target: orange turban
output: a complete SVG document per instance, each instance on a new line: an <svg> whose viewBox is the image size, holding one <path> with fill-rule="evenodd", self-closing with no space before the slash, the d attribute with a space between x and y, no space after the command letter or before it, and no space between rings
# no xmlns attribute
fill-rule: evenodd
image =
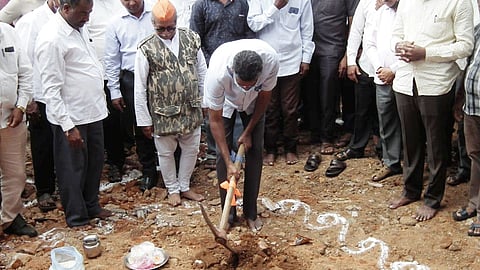
<svg viewBox="0 0 480 270"><path fill-rule="evenodd" d="M154 6L152 10L152 13L155 18L160 21L168 21L172 19L176 16L176 10L173 4L168 0L159 0Z"/></svg>

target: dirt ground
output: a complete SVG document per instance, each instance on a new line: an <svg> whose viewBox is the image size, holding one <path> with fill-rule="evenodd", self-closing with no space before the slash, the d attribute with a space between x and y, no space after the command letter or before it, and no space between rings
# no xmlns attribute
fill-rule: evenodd
<svg viewBox="0 0 480 270"><path fill-rule="evenodd" d="M381 165L369 146L366 158L347 161L347 169L338 177L328 178L323 175L332 157L326 155L317 171L305 172L303 166L308 155L317 149L311 146L299 146L300 163L286 166L284 158L280 156L273 167L264 167L262 182L258 204L260 215L264 222L263 230L255 234L249 231L244 222L232 228L228 236L230 245L240 253L238 269L423 269L480 269L480 244L478 239L466 235L471 220L456 222L452 220L451 213L466 203L468 188L467 183L454 187L447 186L441 210L433 220L418 223L412 217L421 201L396 210L387 209L388 201L400 195L402 188L402 176L395 176L378 183L370 182L370 177ZM40 236L35 238L0 235L0 269L48 269L51 263L50 252L53 248L68 245L75 246L83 256L82 239L86 234L96 234L100 237L103 253L95 259L85 259L85 269L125 269L124 259L130 248L145 241L150 241L167 252L170 257L163 269L233 269L229 252L216 243L201 214L198 205L190 201L183 201L181 206L173 208L166 203L164 188L155 188L142 195L135 181L125 181L139 176L135 161L131 156L128 176L119 184L112 185L102 179L101 204L117 214L106 221L94 221L94 227L85 231L67 228L61 209L45 213L40 212L32 195L25 201L26 207L25 218L39 230ZM216 175L200 163L195 170L191 185L193 189L205 195L204 204L211 220L218 225L220 212ZM31 163L26 166L31 173Z"/></svg>

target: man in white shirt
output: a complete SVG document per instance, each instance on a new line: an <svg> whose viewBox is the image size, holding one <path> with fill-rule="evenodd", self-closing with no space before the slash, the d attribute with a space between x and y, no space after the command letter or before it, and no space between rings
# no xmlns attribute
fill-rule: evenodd
<svg viewBox="0 0 480 270"><path fill-rule="evenodd" d="M257 216L257 199L259 191L262 171L262 159L265 121L264 114L270 101L271 93L276 84L279 67L279 57L273 48L265 42L257 39L243 39L226 43L218 47L211 56L205 80L205 88L204 103L209 109L210 126L216 143L217 151L217 163L216 168L219 184L229 179L233 175L239 178L239 172L235 167L230 157L230 152L233 148L233 137L236 115L240 114L244 129L237 142L238 146L244 143L246 151L245 176L243 202L243 212L249 228L255 231L261 229L262 221ZM236 210L233 206L228 222L231 226L236 220ZM222 208L225 203L226 191L219 186Z"/></svg>
<svg viewBox="0 0 480 270"><path fill-rule="evenodd" d="M51 195L55 192L56 187L53 148L53 136L51 127L46 116L45 105L45 101L43 97L39 66L35 62L35 42L42 27L53 17L57 10L59 5L56 0L47 0L44 4L33 11L21 17L16 24L15 28L21 39L24 50L33 66L33 99L27 108L27 114L29 123L28 128L30 132L31 153L35 179L35 183L38 206L44 212L56 209L56 204Z"/></svg>
<svg viewBox="0 0 480 270"><path fill-rule="evenodd" d="M177 17L175 7L167 0L159 0L152 9L152 22L155 32L147 37L139 44L135 60L135 89L134 94L137 125L142 128L144 136L155 141L161 173L168 192L168 201L173 206L181 205L181 197L196 201L202 201L204 197L190 189L190 179L196 163L199 148L201 131L200 126L203 120L201 104L203 93L203 83L206 70L206 63L201 48L199 35L191 30L184 28L177 29L176 24ZM181 149L178 176L174 155L178 145Z"/></svg>
<svg viewBox="0 0 480 270"><path fill-rule="evenodd" d="M402 144L401 139L402 133L394 93L391 87L399 61L393 52L390 47L390 43L393 25L396 15L396 10L400 0L384 0L385 4L377 11L370 31L366 36L364 51L376 71L374 81L376 85L376 96L380 133L383 151L382 158L383 165L381 169L372 176L372 181L380 181L390 176L401 173L402 169L401 164L401 148Z"/></svg>
<svg viewBox="0 0 480 270"><path fill-rule="evenodd" d="M112 215L111 212L100 207L98 195L100 179L104 162L104 150L102 121L107 115L105 96L103 90L104 83L102 66L98 59L87 29L83 26L89 19L89 15L93 7L93 0L60 0L60 8L58 13L43 27L38 36L35 50L38 66L41 71L43 94L46 104L46 111L47 117L52 126L54 141L54 157L60 196L65 213L67 225L71 227L87 225L92 218L99 218L104 219Z"/></svg>
<svg viewBox="0 0 480 270"><path fill-rule="evenodd" d="M177 27L182 27L189 28L190 24L191 15L193 6L196 1L197 0L172 0L171 2L175 7L177 11Z"/></svg>
<svg viewBox="0 0 480 270"><path fill-rule="evenodd" d="M36 230L31 226L27 224L21 214L24 208L21 196L23 190L26 182L25 165L27 134L27 127L25 121L25 115L26 107L32 96L32 68L15 32L12 27L4 23L0 23L0 46L2 53L0 64L0 79L2 82L0 90L0 170L2 171L1 188L1 196L0 219L3 232L7 234L26 235L32 237L37 235Z"/></svg>
<svg viewBox="0 0 480 270"><path fill-rule="evenodd" d="M255 32L258 38L267 42L279 53L280 65L277 84L272 93L271 101L266 112L265 141L266 155L264 159L265 165L273 166L277 152L277 142L281 136L283 140L286 164L292 165L298 162L297 152L298 126L297 122L298 116L297 110L300 102L300 79L307 74L315 46L312 40L313 34L313 18L311 2L307 0L278 0L274 1L268 0L248 0L249 8L247 20L249 27Z"/></svg>
<svg viewBox="0 0 480 270"><path fill-rule="evenodd" d="M377 110L375 104L375 85L373 81L373 77L375 73L366 53L362 50L365 46L364 38L373 20L376 8L376 3L384 1L370 0L360 0L355 11L349 33L346 50L347 60L347 77L354 82L355 110L353 134L347 148L339 153L335 154L335 158L342 161L353 158L363 157L365 148L372 134L374 137L374 143L378 142L378 121ZM375 145L378 151L379 145Z"/></svg>
<svg viewBox="0 0 480 270"><path fill-rule="evenodd" d="M116 138L111 143L110 151L111 169L122 171L125 159L125 155L123 149L123 145L127 138L123 134L124 129L136 131L134 135L136 146L136 150L139 160L142 165L142 170L143 176L140 182L140 189L143 191L150 189L157 185L158 173L157 175L155 147L153 140L144 136L141 128L137 126L135 119L134 96L134 84L135 58L137 51L137 47L140 42L154 31L151 20L152 3L150 1L136 0L131 1L121 1L124 6L119 14L118 13L108 26L105 33L105 61L107 84L109 91L107 95L111 101L112 108L121 120L119 124L110 126L118 132L111 136Z"/></svg>
<svg viewBox="0 0 480 270"><path fill-rule="evenodd" d="M391 45L401 60L397 69L393 83L398 110L403 133L404 161L403 177L404 181L404 189L401 197L388 205L392 210L421 199L423 187L423 173L425 153L427 150L429 175L428 186L423 195L424 203L417 211L415 217L418 221L423 221L433 218L438 210L445 191L446 170L450 140L450 121L445 120L451 118L454 99L454 92L452 87L461 70L466 66L466 57L471 54L473 47L473 8L470 0L444 0L434 1L411 0L400 2L394 24Z"/></svg>

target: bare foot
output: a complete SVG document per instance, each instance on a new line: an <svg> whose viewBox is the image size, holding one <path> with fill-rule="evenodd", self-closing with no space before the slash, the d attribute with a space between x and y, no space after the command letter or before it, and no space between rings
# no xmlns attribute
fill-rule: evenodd
<svg viewBox="0 0 480 270"><path fill-rule="evenodd" d="M195 191L189 190L185 192L181 192L181 196L187 199L199 202L204 200L206 198L200 194L193 192Z"/></svg>
<svg viewBox="0 0 480 270"><path fill-rule="evenodd" d="M418 200L416 199L411 199L404 196L401 197L401 198L394 201L390 203L389 208L392 209L396 209L402 206L404 206L414 202Z"/></svg>
<svg viewBox="0 0 480 270"><path fill-rule="evenodd" d="M414 217L417 221L422 222L433 218L437 212L437 209L435 209L425 205L422 205L422 206L418 208L415 216Z"/></svg>
<svg viewBox="0 0 480 270"><path fill-rule="evenodd" d="M275 155L273 154L266 154L264 157L263 161L263 165L266 166L274 166Z"/></svg>
<svg viewBox="0 0 480 270"><path fill-rule="evenodd" d="M247 219L246 219L248 227L254 232L257 232L261 230L263 226L263 223L260 218L257 217L255 220Z"/></svg>
<svg viewBox="0 0 480 270"><path fill-rule="evenodd" d="M181 203L181 199L179 193L173 193L168 195L168 203L172 206L174 207L180 205Z"/></svg>
<svg viewBox="0 0 480 270"><path fill-rule="evenodd" d="M297 155L294 153L287 153L286 156L286 161L287 165L293 165L297 163L298 161Z"/></svg>

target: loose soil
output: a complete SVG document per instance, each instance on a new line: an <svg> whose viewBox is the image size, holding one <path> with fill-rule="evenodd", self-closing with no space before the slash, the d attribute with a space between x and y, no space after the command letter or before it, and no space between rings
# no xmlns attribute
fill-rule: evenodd
<svg viewBox="0 0 480 270"><path fill-rule="evenodd" d="M300 163L286 166L284 157L278 156L274 167L264 167L259 200L259 213L264 222L264 228L258 233L251 233L243 222L232 228L228 236L230 245L240 253L238 269L457 269L480 269L479 242L477 238L466 236L471 220L456 222L452 220L451 213L467 203L468 183L453 187L447 186L441 210L434 219L424 222L417 222L412 217L422 201L394 210L387 209L388 203L402 193L402 176L394 176L376 184L370 181L372 174L380 168L380 163L369 146L365 158L347 161L347 168L339 177L327 178L324 173L332 156L324 156L318 170L309 173L303 170L304 163L310 153L318 151L318 147L299 146ZM180 207L171 208L165 199L166 191L159 187L141 194L136 181L124 182L113 185L109 184L104 176L100 201L104 207L115 212L115 216L106 221L94 220L92 228L83 230L67 228L61 208L44 214L36 206L34 193L25 200L26 206L25 217L39 232L40 236L34 238L0 235L0 269L48 269L51 263L50 252L53 248L68 245L76 247L83 256L82 240L85 235L96 234L100 237L103 253L95 259L85 259L85 269L125 269L124 258L132 246L148 241L165 250L171 258L161 269L233 269L229 252L216 243L201 214L198 205L191 201L183 201ZM204 168L201 162L194 171L190 187L206 196L204 204L211 220L218 225L221 212L216 180L214 172ZM134 154L129 159L128 178L138 177L138 164ZM26 166L31 176L31 163ZM239 190L243 190L242 181Z"/></svg>

